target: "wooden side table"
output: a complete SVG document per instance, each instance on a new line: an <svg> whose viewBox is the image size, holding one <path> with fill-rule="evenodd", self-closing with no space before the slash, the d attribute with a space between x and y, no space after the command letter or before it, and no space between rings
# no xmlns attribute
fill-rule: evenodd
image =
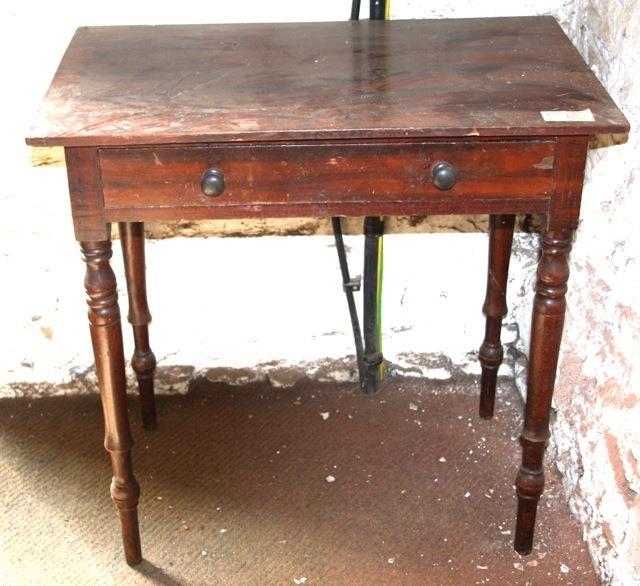
<svg viewBox="0 0 640 586"><path fill-rule="evenodd" d="M522 443L523 459L516 480L518 503L515 549L523 555L531 551L537 503L544 486L543 455L549 432L549 414L564 317L571 241L578 222L584 169L589 137L599 133L626 133L629 124L551 17L287 24L104 27L78 28L47 93L27 142L35 146L64 145L75 231L84 254L91 334L106 425L105 445L113 464L112 496L120 516L127 562L133 566L142 560L137 515L139 489L132 468L122 337L115 278L111 268L110 223L120 223L135 348L132 365L139 382L145 428L155 427L153 388L154 357L149 344L144 268L144 221L219 218L487 213L491 215L489 270L486 303L486 336L479 353L482 369L480 416L492 416L497 369L502 359L500 331L515 213L546 214L534 303L528 388Z"/></svg>

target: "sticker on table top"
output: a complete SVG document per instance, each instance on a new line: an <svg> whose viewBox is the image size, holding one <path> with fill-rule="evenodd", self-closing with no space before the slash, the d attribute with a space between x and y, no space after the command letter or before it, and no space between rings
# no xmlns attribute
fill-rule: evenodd
<svg viewBox="0 0 640 586"><path fill-rule="evenodd" d="M578 111L559 110L551 111L541 111L540 113L545 122L594 122L595 120L590 108Z"/></svg>

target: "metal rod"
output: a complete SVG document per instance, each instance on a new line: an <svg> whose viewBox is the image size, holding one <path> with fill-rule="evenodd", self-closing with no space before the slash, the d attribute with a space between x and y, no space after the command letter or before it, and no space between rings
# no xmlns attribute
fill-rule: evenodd
<svg viewBox="0 0 640 586"><path fill-rule="evenodd" d="M381 20L385 19L386 9L386 0L370 0L370 20Z"/></svg>
<svg viewBox="0 0 640 586"><path fill-rule="evenodd" d="M367 393L376 392L382 372L382 356L378 337L380 287L380 260L381 244L380 239L384 231L384 218L374 217L365 218L364 226L365 238L363 298L364 347L353 294L357 285L350 279L341 227L340 217L332 217L332 223L343 281L343 287L347 299L356 348L356 353L360 383ZM387 0L370 0L370 19L383 20L387 14ZM351 20L359 20L361 0L352 0L351 13Z"/></svg>
<svg viewBox="0 0 640 586"><path fill-rule="evenodd" d="M338 217L332 217L332 223L336 247L338 255L341 273L342 273L343 287L347 300L355 344L357 365L360 385L364 386L364 365L363 358L364 354L362 337L357 310L353 292L360 289L359 278L351 280L347 260L341 225L341 219Z"/></svg>
<svg viewBox="0 0 640 586"><path fill-rule="evenodd" d="M364 388L365 392L370 393L377 391L382 374L382 367L383 357L381 351L381 341L378 336L379 330L381 282L380 265L381 241L384 231L384 218L378 217L366 217L364 223L365 242L363 282L363 322L365 379ZM384 20L387 12L387 0L370 0L370 20Z"/></svg>
<svg viewBox="0 0 640 586"><path fill-rule="evenodd" d="M365 244L364 257L363 290L364 357L365 375L364 391L371 394L377 390L380 378L380 368L383 358L378 345L377 333L378 299L378 279L380 239L384 231L384 219L380 217L366 217L364 223Z"/></svg>
<svg viewBox="0 0 640 586"><path fill-rule="evenodd" d="M351 14L350 19L353 20L359 20L360 9L361 1L359 0L352 0Z"/></svg>

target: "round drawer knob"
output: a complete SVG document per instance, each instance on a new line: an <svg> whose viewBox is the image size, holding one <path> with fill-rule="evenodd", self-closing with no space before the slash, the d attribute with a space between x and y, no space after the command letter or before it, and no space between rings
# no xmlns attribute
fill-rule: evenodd
<svg viewBox="0 0 640 586"><path fill-rule="evenodd" d="M225 191L225 184L224 175L221 170L214 168L206 170L202 178L201 185L202 192L207 196L212 197L218 197Z"/></svg>
<svg viewBox="0 0 640 586"><path fill-rule="evenodd" d="M457 171L452 165L446 162L437 162L432 169L432 181L434 186L440 190L449 190L455 185L457 178Z"/></svg>

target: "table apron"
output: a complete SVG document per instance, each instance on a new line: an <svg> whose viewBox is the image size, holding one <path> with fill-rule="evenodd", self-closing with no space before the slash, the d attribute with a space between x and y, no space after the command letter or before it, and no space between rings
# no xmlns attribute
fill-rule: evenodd
<svg viewBox="0 0 640 586"><path fill-rule="evenodd" d="M451 213L542 212L548 209L555 183L554 169L556 145L554 140L461 140L454 141L359 143L205 145L116 148L99 148L99 161L106 221L191 219L336 215L352 216ZM448 162L457 171L457 181L451 189L442 191L432 183L432 170L438 162ZM201 187L202 175L212 167L224 173L225 191L218 197L205 196Z"/></svg>
<svg viewBox="0 0 640 586"><path fill-rule="evenodd" d="M395 202L379 204L364 203L360 204L309 204L265 205L212 207L136 207L109 209L105 211L105 221L110 222L139 222L222 219L277 218L294 218L338 216L345 217L378 216L402 216L464 214L492 214L547 213L549 209L549 199L523 199L500 200L481 200L472 203L458 202L454 205L449 202L436 201L414 202Z"/></svg>

